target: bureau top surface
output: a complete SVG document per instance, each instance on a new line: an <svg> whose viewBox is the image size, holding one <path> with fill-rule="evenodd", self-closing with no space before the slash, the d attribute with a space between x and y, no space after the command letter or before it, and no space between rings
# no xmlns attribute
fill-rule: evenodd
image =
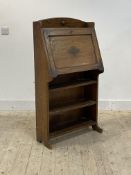
<svg viewBox="0 0 131 175"><path fill-rule="evenodd" d="M102 68L102 62L100 53L97 40L96 37L95 30L92 28L43 28L42 30L42 34L44 39L46 50L47 56L50 72L52 76L56 76L60 74L64 74L74 72L78 72L96 69L101 70Z"/></svg>

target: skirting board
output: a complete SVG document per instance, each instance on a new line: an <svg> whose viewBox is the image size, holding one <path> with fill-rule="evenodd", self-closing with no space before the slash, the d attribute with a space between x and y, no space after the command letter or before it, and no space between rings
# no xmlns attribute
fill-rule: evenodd
<svg viewBox="0 0 131 175"><path fill-rule="evenodd" d="M33 110L34 112L35 108L35 102L33 101L0 101L0 110ZM100 100L99 103L99 110L121 110L119 111L126 110L131 111L131 100L126 101L118 100L117 101L113 100Z"/></svg>
<svg viewBox="0 0 131 175"><path fill-rule="evenodd" d="M102 110L115 110L113 111L117 110L115 111L121 111L126 110L131 111L131 100L100 100L99 103L99 109Z"/></svg>
<svg viewBox="0 0 131 175"><path fill-rule="evenodd" d="M0 101L0 110L35 110L35 102L33 101Z"/></svg>

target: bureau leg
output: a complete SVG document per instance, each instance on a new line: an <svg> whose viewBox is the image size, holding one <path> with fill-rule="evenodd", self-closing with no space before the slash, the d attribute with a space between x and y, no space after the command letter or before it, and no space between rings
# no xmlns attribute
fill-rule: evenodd
<svg viewBox="0 0 131 175"><path fill-rule="evenodd" d="M92 129L100 133L104 132L103 131L102 127L101 129L96 123L96 125L92 125Z"/></svg>

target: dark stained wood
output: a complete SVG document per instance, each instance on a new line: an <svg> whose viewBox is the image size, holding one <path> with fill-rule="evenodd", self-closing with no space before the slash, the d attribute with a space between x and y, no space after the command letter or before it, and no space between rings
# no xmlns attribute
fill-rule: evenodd
<svg viewBox="0 0 131 175"><path fill-rule="evenodd" d="M85 127L92 126L93 129L99 132L102 132L102 130L98 125L98 77L104 70L99 48L97 40L93 22L85 22L80 20L69 18L52 18L50 19L41 20L33 23L34 45L35 74L35 88L36 110L36 136L38 141L44 143L44 145L50 148L50 143L49 145L50 138L70 132L76 129L79 129Z"/></svg>

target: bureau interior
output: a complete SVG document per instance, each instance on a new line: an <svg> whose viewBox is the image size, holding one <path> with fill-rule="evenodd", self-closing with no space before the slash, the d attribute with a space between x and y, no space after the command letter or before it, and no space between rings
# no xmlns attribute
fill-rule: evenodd
<svg viewBox="0 0 131 175"><path fill-rule="evenodd" d="M79 72L71 73L60 75L59 75L55 78L49 83L49 89L51 89L63 86L67 86L73 84L77 84L78 82L78 84L85 81L97 80L98 71L96 70L89 70L91 71L87 71Z"/></svg>

